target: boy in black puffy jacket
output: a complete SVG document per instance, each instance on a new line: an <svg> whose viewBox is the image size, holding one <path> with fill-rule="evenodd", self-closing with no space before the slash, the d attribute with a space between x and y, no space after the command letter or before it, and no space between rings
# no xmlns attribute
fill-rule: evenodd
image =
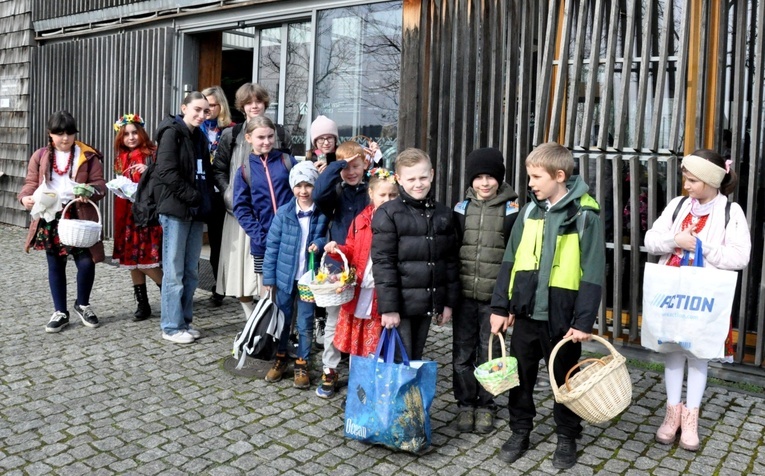
<svg viewBox="0 0 765 476"><path fill-rule="evenodd" d="M453 307L458 303L460 290L457 236L451 209L435 201L431 192L433 169L429 156L423 150L408 148L397 157L395 166L399 189L399 197L384 204L376 211L372 221L373 238L371 255L379 309L383 326L387 328L397 327L410 360L421 360L431 320L442 326L451 319Z"/></svg>

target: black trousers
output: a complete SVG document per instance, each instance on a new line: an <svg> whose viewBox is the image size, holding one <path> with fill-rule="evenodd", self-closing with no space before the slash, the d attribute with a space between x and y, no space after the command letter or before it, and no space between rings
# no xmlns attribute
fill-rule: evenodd
<svg viewBox="0 0 765 476"><path fill-rule="evenodd" d="M495 408L493 395L484 389L482 385L475 379L474 372L475 368L488 360L488 342L491 331L490 318L491 312L490 303L464 298L459 308L455 309L452 320L453 332L453 348L452 355L454 396L460 407L482 407ZM501 349L499 339L495 337L493 341L492 358L501 357Z"/></svg>
<svg viewBox="0 0 765 476"><path fill-rule="evenodd" d="M430 316L403 316L402 314L400 321L398 332L408 356L410 360L422 360L423 353L430 326L432 320ZM396 355L397 361L400 361L400 356L397 348Z"/></svg>
<svg viewBox="0 0 765 476"><path fill-rule="evenodd" d="M225 203L218 192L213 196L212 203L212 212L210 217L207 221L208 238L210 249L210 255L209 259L216 282L217 280L219 260L221 249L222 233L223 223L226 213Z"/></svg>
<svg viewBox="0 0 765 476"><path fill-rule="evenodd" d="M543 358L548 366L551 351L560 338L551 341L548 321L538 321L527 319L517 319L514 325L510 348L511 355L518 359L518 366L520 385L509 390L508 407L510 415L510 426L512 430L532 430L536 411L533 396L534 389L538 373L539 360ZM553 406L553 411L557 434L575 438L582 432L581 418L562 404L556 402ZM581 343L570 342L561 347L556 356L554 374L557 385L563 385L566 373L578 362L581 355Z"/></svg>

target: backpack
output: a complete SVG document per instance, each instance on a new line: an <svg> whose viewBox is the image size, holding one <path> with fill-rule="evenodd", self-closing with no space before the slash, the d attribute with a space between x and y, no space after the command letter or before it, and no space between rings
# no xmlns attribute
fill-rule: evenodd
<svg viewBox="0 0 765 476"><path fill-rule="evenodd" d="M239 359L236 369L242 369L247 356L261 360L272 360L276 354L278 343L284 324L284 316L282 312L271 298L267 296L260 299L257 305L249 317L243 330L237 334L233 346L233 357Z"/></svg>
<svg viewBox="0 0 765 476"><path fill-rule="evenodd" d="M674 223L684 202L688 199L688 196L684 196L678 203L673 213L672 218L672 223ZM727 201L725 209L725 227L726 229L730 219L730 213L731 201Z"/></svg>
<svg viewBox="0 0 765 476"><path fill-rule="evenodd" d="M132 206L132 212L135 224L139 227L155 226L159 224L158 218L156 198L154 195L154 187L153 174L156 167L156 153L147 159L147 167L139 180L137 188L134 197L134 202Z"/></svg>
<svg viewBox="0 0 765 476"><path fill-rule="evenodd" d="M583 235L586 222L586 218L589 210L585 209L578 215L576 221L576 225L579 241L581 242ZM534 205L530 203L526 207L523 218L522 223L524 223L530 214L532 210Z"/></svg>
<svg viewBox="0 0 765 476"><path fill-rule="evenodd" d="M250 171L249 156L242 164L241 170L242 172L242 177L247 185L251 187L250 176ZM285 152L282 152L282 162L289 175L289 173L293 165L291 160L291 156Z"/></svg>
<svg viewBox="0 0 765 476"><path fill-rule="evenodd" d="M505 210L505 214L503 222L503 238L506 246L520 207L516 199L511 199L506 202ZM456 213L458 224L458 231L460 235L460 243L462 243L462 235L464 232L467 209L470 203L470 199L466 199L456 205L454 209Z"/></svg>

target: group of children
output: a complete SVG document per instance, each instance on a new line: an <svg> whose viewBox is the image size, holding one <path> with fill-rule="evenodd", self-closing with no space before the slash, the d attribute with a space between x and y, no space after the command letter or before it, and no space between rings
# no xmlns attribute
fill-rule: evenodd
<svg viewBox="0 0 765 476"><path fill-rule="evenodd" d="M559 382L581 357L581 342L589 340L601 301L605 271L605 245L600 208L581 178L573 175L574 161L571 152L557 143L541 144L528 155L525 164L529 179L529 202L520 207L515 191L505 181L505 159L497 149L481 148L468 154L465 165L467 188L465 198L451 209L435 200L432 188L434 172L430 157L420 149L406 149L396 158L395 171L369 167L370 153L353 141L337 145L337 131L322 121L316 144L333 146L320 154L324 163L284 161L281 152L273 151L275 128L270 121L253 117L243 128L250 152L249 163L232 170L236 172L233 210L261 257L262 283L286 317L275 361L265 378L269 383L281 380L288 366L287 346L290 323L294 317L299 341L294 370L294 387L310 388L309 365L316 306L298 299L297 281L308 269L311 252L317 263L324 252L337 262L337 251L344 253L357 273L353 300L327 309L321 381L315 392L326 399L336 394L341 352L366 356L376 347L382 328L397 328L410 359L422 359L430 325L453 322L453 390L459 411L455 423L459 432L492 432L497 406L492 396L474 379L473 368L487 360L489 336L513 328L509 354L517 358L520 385L508 391L511 436L501 447L499 458L512 464L529 449L536 410L533 395L540 359L548 362L552 348L564 337L573 341L560 349L553 372ZM725 269L741 269L747 264L750 244L745 218L738 204L726 207L727 195L737 183L734 171L716 153L702 149L683 160L686 189L692 200L675 216L672 201L645 237L647 248L669 265L679 265L673 258L684 250L694 250L696 237L703 238L707 265ZM50 146L34 152L19 200L29 210L35 205L31 194L46 180L67 199L98 199L105 193L100 161L92 149L74 140L74 119L62 114L49 120ZM78 290L74 308L88 327L99 325L89 305L94 263L104 258L101 242L89 249L72 249L59 244L56 225L60 215L34 221L26 245L47 251L52 294L56 310L48 326L52 333L68 322L64 268L67 254L73 254L78 268ZM681 353L667 356L667 415L655 438L662 443L672 443L682 425L681 447L698 450L697 417L706 381L706 362ZM581 418L557 401L552 407L558 442L551 462L555 468L570 468L578 461L576 440L582 431ZM264 201L273 219L265 226L255 208L251 182L264 179L271 185L275 170L288 178L288 188L267 187ZM680 402L685 359L689 362L688 403ZM164 204L159 213L172 205L194 214L179 198ZM160 214L161 228L169 228L167 221L187 222ZM185 134L177 119L166 126ZM78 203L77 216L88 217L88 210ZM177 323L178 329L191 329L189 319ZM119 160L130 170L129 151ZM167 178L179 172L165 164ZM134 126L139 121L125 120L121 127ZM176 242L186 236L173 228ZM250 228L260 227L257 243ZM192 206L200 204L197 196L189 197ZM200 111L187 113L200 122ZM187 259L174 258L182 268ZM167 230L163 250L168 253ZM89 186L74 187L70 180ZM291 192L289 199L275 198Z"/></svg>

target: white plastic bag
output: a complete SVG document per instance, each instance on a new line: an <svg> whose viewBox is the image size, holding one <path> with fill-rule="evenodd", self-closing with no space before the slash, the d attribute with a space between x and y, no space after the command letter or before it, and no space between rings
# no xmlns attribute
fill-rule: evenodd
<svg viewBox="0 0 765 476"><path fill-rule="evenodd" d="M35 191L32 196L35 202L30 212L33 220L41 218L49 222L54 220L57 212L63 208L60 197L57 191L48 185L43 175L43 181Z"/></svg>
<svg viewBox="0 0 765 476"><path fill-rule="evenodd" d="M677 267L647 263L645 269L643 287L643 311L641 343L644 347L660 352L672 352L684 349L700 359L724 359L725 341L728 334L737 278L737 272L694 266L683 266Z"/></svg>

